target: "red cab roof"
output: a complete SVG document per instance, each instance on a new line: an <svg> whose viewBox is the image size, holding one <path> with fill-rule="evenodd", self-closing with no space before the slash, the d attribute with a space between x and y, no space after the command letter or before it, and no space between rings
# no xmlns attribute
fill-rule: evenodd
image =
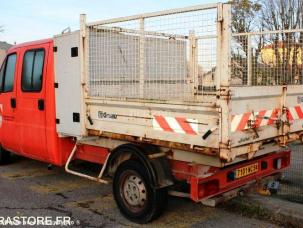
<svg viewBox="0 0 303 228"><path fill-rule="evenodd" d="M34 41L22 43L12 46L8 51L8 52L12 52L13 51L16 49L24 47L33 46L45 43L49 43L53 42L53 39L44 39L40 40Z"/></svg>

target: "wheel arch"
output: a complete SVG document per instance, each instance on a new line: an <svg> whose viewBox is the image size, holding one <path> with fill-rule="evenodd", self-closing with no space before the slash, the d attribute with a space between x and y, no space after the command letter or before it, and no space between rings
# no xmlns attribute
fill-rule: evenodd
<svg viewBox="0 0 303 228"><path fill-rule="evenodd" d="M127 160L138 160L147 169L149 180L150 178L151 183L154 188L162 188L172 186L174 182L168 162L166 157L162 157L151 159L148 157L148 153L156 153L159 151L158 148L148 145L138 145L129 143L125 144L119 146L112 151L109 156L106 169L105 174L109 176L113 176L119 165L123 162Z"/></svg>

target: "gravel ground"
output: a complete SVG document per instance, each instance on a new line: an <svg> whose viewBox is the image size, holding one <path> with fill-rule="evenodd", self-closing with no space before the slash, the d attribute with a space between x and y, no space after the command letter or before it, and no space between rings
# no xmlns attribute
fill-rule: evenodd
<svg viewBox="0 0 303 228"><path fill-rule="evenodd" d="M23 158L16 157L13 164L0 167L0 217L13 216L70 216L75 223L74 227L132 227L137 225L128 221L121 216L114 202L111 192L111 186L103 185L73 176L66 174L62 168L55 167L51 170L47 170L47 165L39 162ZM158 220L146 226L155 227L216 227L220 228L237 227L278 227L269 222L243 216L239 213L235 212L229 212L227 208L211 208L196 204L188 200L177 198L170 198L168 203L166 212Z"/></svg>

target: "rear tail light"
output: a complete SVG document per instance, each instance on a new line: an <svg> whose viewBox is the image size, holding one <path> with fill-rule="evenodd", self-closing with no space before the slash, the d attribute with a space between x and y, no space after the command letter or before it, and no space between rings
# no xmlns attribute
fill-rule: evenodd
<svg viewBox="0 0 303 228"><path fill-rule="evenodd" d="M219 192L219 181L217 180L212 180L210 181L199 185L199 198L202 198L213 195Z"/></svg>
<svg viewBox="0 0 303 228"><path fill-rule="evenodd" d="M274 168L277 169L281 169L282 167L282 158L277 158L279 159L275 159L274 162Z"/></svg>
<svg viewBox="0 0 303 228"><path fill-rule="evenodd" d="M287 155L282 158L282 168L284 168L290 166L290 154Z"/></svg>
<svg viewBox="0 0 303 228"><path fill-rule="evenodd" d="M273 167L276 169L282 169L288 167L290 164L290 156L283 156L285 157L278 158L273 161L274 163L273 162Z"/></svg>

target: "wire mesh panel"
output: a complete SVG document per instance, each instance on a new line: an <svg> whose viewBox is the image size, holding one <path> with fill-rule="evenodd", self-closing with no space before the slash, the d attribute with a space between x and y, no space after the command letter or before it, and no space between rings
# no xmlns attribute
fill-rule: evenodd
<svg viewBox="0 0 303 228"><path fill-rule="evenodd" d="M128 97L135 97L139 92L139 87L135 85L139 84L139 67L140 63L139 56L139 36L128 35L103 29L90 29L89 36L89 72L90 88L89 90L90 96L98 96L119 97L123 94Z"/></svg>
<svg viewBox="0 0 303 228"><path fill-rule="evenodd" d="M234 34L232 38L231 64L232 68L232 72L231 81L232 85L264 86L269 85L299 85L303 84L303 67L302 63L303 57L303 30L284 31L283 32L279 31L241 34Z"/></svg>
<svg viewBox="0 0 303 228"><path fill-rule="evenodd" d="M195 101L199 96L215 94L216 69L217 59L216 55L217 39L217 7L215 5L206 9L197 7L189 10L174 12L169 11L156 15L147 15L136 18L100 22L88 26L88 63L89 93L90 97L126 98L189 101Z"/></svg>

